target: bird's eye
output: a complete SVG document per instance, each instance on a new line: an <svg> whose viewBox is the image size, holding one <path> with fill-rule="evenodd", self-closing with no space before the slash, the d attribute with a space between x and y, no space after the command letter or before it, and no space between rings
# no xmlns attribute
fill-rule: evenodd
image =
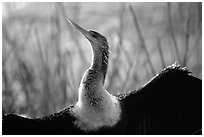
<svg viewBox="0 0 204 137"><path fill-rule="evenodd" d="M95 38L97 38L97 33L93 31L91 31L92 36Z"/></svg>
<svg viewBox="0 0 204 137"><path fill-rule="evenodd" d="M96 34L91 33L93 34L91 35L95 38L96 38Z"/></svg>

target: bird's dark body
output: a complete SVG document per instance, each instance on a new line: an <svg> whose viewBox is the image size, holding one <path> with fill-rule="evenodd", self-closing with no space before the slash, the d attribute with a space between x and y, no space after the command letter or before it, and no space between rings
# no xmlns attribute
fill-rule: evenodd
<svg viewBox="0 0 204 137"><path fill-rule="evenodd" d="M35 119L30 119L21 117L14 114L3 115L2 132L4 134L152 134L162 134L166 135L173 134L192 134L198 130L202 129L202 81L199 79L189 75L187 71L182 69L178 66L174 66L166 69L141 88L137 90L118 97L121 105L121 113L119 122L115 126L111 127L104 127L94 131L85 132L74 125L76 118L71 112L72 107L70 107L52 115L41 118Z"/></svg>

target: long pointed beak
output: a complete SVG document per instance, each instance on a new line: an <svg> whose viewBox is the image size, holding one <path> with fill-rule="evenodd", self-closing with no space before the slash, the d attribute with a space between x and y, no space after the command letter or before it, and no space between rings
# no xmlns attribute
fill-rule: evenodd
<svg viewBox="0 0 204 137"><path fill-rule="evenodd" d="M86 30L81 27L68 18L67 19L67 20L72 26L78 30L89 40L91 40L92 37L89 31Z"/></svg>

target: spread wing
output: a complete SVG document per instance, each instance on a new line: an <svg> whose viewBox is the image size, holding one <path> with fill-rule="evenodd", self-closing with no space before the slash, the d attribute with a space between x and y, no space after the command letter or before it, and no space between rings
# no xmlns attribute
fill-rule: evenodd
<svg viewBox="0 0 204 137"><path fill-rule="evenodd" d="M20 135L24 134L31 135L38 134L36 135L43 134L51 135L62 134L84 134L82 131L77 128L74 124L74 122L76 118L72 115L70 111L70 107L52 115L47 116L40 118L32 119L23 117L13 114L11 114L3 115L2 120L2 134L8 134L13 135L15 134Z"/></svg>
<svg viewBox="0 0 204 137"><path fill-rule="evenodd" d="M124 111L124 115L126 115L128 122L127 132L130 134L192 134L202 128L202 81L188 74L189 72L179 67L175 68L168 68L154 78L142 88L136 91L120 96L122 104L122 108Z"/></svg>

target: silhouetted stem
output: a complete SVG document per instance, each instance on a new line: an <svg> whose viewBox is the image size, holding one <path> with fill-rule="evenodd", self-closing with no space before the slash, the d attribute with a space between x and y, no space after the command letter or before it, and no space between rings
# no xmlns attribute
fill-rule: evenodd
<svg viewBox="0 0 204 137"><path fill-rule="evenodd" d="M162 67L163 68L167 67L166 66L164 57L161 45L161 41L159 37L157 37L157 44L158 48L161 61Z"/></svg>
<svg viewBox="0 0 204 137"><path fill-rule="evenodd" d="M185 51L183 65L186 66L187 64L188 57L187 54L188 56L189 45L189 41L190 35L189 30L190 24L190 20L189 17L186 23L187 23L186 27L187 25L186 30L186 38L185 36L186 42L186 50Z"/></svg>
<svg viewBox="0 0 204 137"><path fill-rule="evenodd" d="M170 28L170 36L172 37L173 43L175 50L177 59L179 63L183 63L182 62L180 58L178 46L176 40L176 38L174 32L172 19L171 14L171 6L169 2L167 3L168 15L168 16Z"/></svg>
<svg viewBox="0 0 204 137"><path fill-rule="evenodd" d="M129 8L132 15L135 27L138 33L139 39L143 50L145 51L148 63L149 63L152 74L155 75L156 74L152 63L150 57L150 56L146 48L145 42L143 37L142 34L142 33L139 26L136 15L130 3Z"/></svg>
<svg viewBox="0 0 204 137"><path fill-rule="evenodd" d="M47 63L48 63L48 56L44 56L42 46L40 39L39 33L37 29L35 29L35 34L37 46L38 46L40 55L40 59L42 67L41 73L42 73L41 77L43 82L43 103L41 107L42 107L42 108L41 112L42 111L44 115L50 114L50 111L51 113L54 109L54 113L56 111L56 107L53 101L53 97L51 92L50 85L49 83L51 79L50 78L50 71L49 67ZM49 108L52 107L51 109Z"/></svg>

